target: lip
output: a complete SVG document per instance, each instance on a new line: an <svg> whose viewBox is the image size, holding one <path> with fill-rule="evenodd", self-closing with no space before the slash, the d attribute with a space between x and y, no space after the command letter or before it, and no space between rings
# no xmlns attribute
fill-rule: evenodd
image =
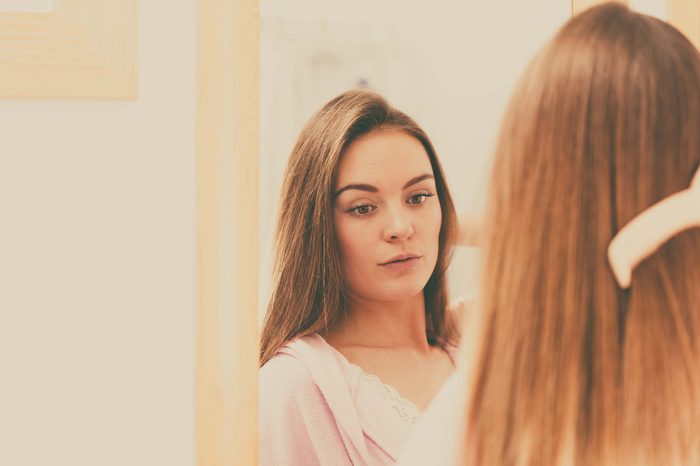
<svg viewBox="0 0 700 466"><path fill-rule="evenodd" d="M393 257L390 259L384 262L379 264L380 265L388 265L392 263L394 263L398 261L404 261L410 259L416 259L420 257L416 254L410 253L404 253Z"/></svg>
<svg viewBox="0 0 700 466"><path fill-rule="evenodd" d="M383 263L378 264L386 269L394 271L401 271L409 269L413 267L418 261L422 257L417 255L408 253L410 254L404 254L398 255Z"/></svg>

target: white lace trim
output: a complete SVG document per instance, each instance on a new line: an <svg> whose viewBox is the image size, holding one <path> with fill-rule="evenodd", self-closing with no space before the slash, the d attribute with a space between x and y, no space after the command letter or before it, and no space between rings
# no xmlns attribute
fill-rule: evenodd
<svg viewBox="0 0 700 466"><path fill-rule="evenodd" d="M360 373L363 378L382 395L383 399L398 413L401 419L412 425L414 424L421 412L416 405L402 396L395 387L385 383L375 375L367 373L359 366L351 363Z"/></svg>

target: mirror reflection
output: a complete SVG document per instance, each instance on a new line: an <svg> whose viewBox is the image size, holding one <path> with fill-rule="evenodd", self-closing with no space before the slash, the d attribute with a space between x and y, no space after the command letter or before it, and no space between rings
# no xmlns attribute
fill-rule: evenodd
<svg viewBox="0 0 700 466"><path fill-rule="evenodd" d="M696 398L700 352L694 350L700 316L697 256L700 252L698 177L700 137L694 130L700 122L700 57L695 47L671 25L615 2L589 8L572 18L569 2L541 1L526 5L441 3L439 19L411 6L363 5L337 9L313 0L293 5L269 0L261 5L262 57L261 196L263 248L261 286L260 464L384 465L453 464L629 464L691 464L700 458L700 401ZM680 416L673 403L659 402L658 394L682 404L692 416Z"/></svg>

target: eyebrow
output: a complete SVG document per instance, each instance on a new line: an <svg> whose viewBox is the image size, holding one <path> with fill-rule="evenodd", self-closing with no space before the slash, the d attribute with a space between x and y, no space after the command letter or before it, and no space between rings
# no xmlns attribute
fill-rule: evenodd
<svg viewBox="0 0 700 466"><path fill-rule="evenodd" d="M342 193L347 190L357 190L375 193L379 192L378 188L374 186L367 184L349 184L338 190L335 194L335 197L339 196ZM415 177L411 179L404 185L402 189L405 189L424 180L429 179L434 179L434 176L431 174L424 174Z"/></svg>
<svg viewBox="0 0 700 466"><path fill-rule="evenodd" d="M434 179L434 176L431 174L424 174L413 178L406 183L403 187L403 189L405 189L424 180L429 179Z"/></svg>

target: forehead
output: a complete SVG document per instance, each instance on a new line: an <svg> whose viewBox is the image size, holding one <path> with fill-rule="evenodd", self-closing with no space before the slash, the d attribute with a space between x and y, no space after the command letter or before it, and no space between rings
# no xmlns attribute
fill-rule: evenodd
<svg viewBox="0 0 700 466"><path fill-rule="evenodd" d="M382 186L403 185L408 179L425 173L433 174L432 168L428 154L420 141L411 135L401 130L387 130L381 129L370 132L359 137L347 148L340 161L337 174L336 188L349 183L367 183L381 188Z"/></svg>

